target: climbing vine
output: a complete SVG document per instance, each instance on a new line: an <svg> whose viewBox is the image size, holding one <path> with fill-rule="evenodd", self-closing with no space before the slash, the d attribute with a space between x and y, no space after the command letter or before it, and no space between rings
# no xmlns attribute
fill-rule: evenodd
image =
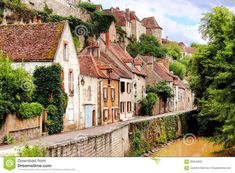
<svg viewBox="0 0 235 173"><path fill-rule="evenodd" d="M48 121L51 122L47 124L48 126L48 132L49 134L53 134L60 133L63 129L63 116L66 110L67 104L67 96L62 89L62 76L61 78L62 69L60 65L58 64L54 64L54 65L47 67L43 66L39 67L35 70L34 75L35 80L34 82L36 86L36 91L35 91L33 96L33 100L38 102L42 104L45 107L49 109L48 113L49 111L50 116L48 116ZM54 109L52 111L52 104Z"/></svg>

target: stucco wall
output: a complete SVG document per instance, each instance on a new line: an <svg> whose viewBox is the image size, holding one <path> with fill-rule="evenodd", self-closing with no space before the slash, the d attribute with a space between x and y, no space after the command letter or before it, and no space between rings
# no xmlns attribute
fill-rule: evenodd
<svg viewBox="0 0 235 173"><path fill-rule="evenodd" d="M85 126L85 106L88 104L93 106L93 110L95 111L96 121L96 125L98 125L98 105L97 107L98 92L97 87L98 89L98 79L96 78L81 75L80 78L81 81L83 79L85 82L83 87L81 84L80 89L80 109L81 107L80 114L80 128L84 128Z"/></svg>
<svg viewBox="0 0 235 173"><path fill-rule="evenodd" d="M69 125L73 127L71 128L78 128L79 122L79 116L80 112L79 107L80 98L79 91L79 86L78 88L79 81L78 81L80 73L80 67L78 58L75 46L73 40L72 35L68 24L67 22L58 47L58 48L56 53L54 62L57 63L61 64L62 67L64 72L64 88L66 93L68 93L68 106L66 111L65 122L64 121L65 127L65 131L70 129ZM69 95L69 72L71 68L73 70L74 86L74 95L72 96ZM64 40L68 43L69 60L68 61L64 60L63 55ZM69 121L69 109L71 110L73 109L74 114L73 121Z"/></svg>
<svg viewBox="0 0 235 173"><path fill-rule="evenodd" d="M23 120L16 117L18 116L14 115L8 114L10 115L7 115L5 122L3 126L0 130L0 143L2 143L3 139L6 134L11 134L14 138L14 139L18 141L21 140L27 140L39 137L42 135L42 118L41 116L35 117L28 119L23 119Z"/></svg>
<svg viewBox="0 0 235 173"><path fill-rule="evenodd" d="M125 92L121 92L121 89L120 91L119 89L120 99L120 103L123 102L125 103L125 108L123 113L120 112L120 118L123 122L124 121L133 117L133 109L134 111L133 106L133 83L131 79L127 79L121 78L119 84L120 85L121 85L121 82L125 82ZM129 113L127 110L127 102L131 102L131 110ZM131 91L130 93L127 93L127 83L130 83ZM121 86L119 86L119 88L120 90ZM120 104L119 106L119 111L120 109Z"/></svg>

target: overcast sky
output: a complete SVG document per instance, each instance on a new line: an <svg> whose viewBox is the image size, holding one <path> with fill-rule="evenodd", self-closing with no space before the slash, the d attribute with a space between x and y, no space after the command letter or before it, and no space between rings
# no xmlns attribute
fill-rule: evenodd
<svg viewBox="0 0 235 173"><path fill-rule="evenodd" d="M104 9L112 7L119 7L123 10L128 8L135 11L140 19L144 17L151 16L155 16L155 17L159 24L163 29L163 35L164 39L167 35L170 40L181 41L186 42L184 43L189 44L192 42L196 42L201 43L205 42L201 38L199 31L198 33L198 28L202 14L209 11L214 7L223 5L235 11L235 0L90 0L94 3L98 4L102 4Z"/></svg>

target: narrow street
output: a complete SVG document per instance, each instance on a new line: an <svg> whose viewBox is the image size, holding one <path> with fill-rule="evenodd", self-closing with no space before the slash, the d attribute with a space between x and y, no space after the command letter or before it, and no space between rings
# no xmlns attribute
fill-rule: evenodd
<svg viewBox="0 0 235 173"><path fill-rule="evenodd" d="M16 152L16 148L22 144L37 145L49 146L54 145L60 143L60 144L66 141L68 141L79 138L86 138L94 136L96 136L110 132L123 126L125 126L129 124L129 123L138 122L150 120L161 117L177 115L183 113L188 112L190 111L180 111L176 112L172 112L153 116L137 117L134 118L130 120L124 122L120 122L113 124L86 129L69 132L66 132L59 134L48 136L44 136L40 138L24 142L20 144L8 145L0 146L0 156L5 156L3 155L11 154Z"/></svg>

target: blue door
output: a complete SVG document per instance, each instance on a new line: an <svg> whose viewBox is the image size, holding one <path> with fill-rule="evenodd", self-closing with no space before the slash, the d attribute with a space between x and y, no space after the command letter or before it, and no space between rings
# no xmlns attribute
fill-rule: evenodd
<svg viewBox="0 0 235 173"><path fill-rule="evenodd" d="M92 127L92 114L93 106L91 105L86 105L85 108L85 128L89 128Z"/></svg>

